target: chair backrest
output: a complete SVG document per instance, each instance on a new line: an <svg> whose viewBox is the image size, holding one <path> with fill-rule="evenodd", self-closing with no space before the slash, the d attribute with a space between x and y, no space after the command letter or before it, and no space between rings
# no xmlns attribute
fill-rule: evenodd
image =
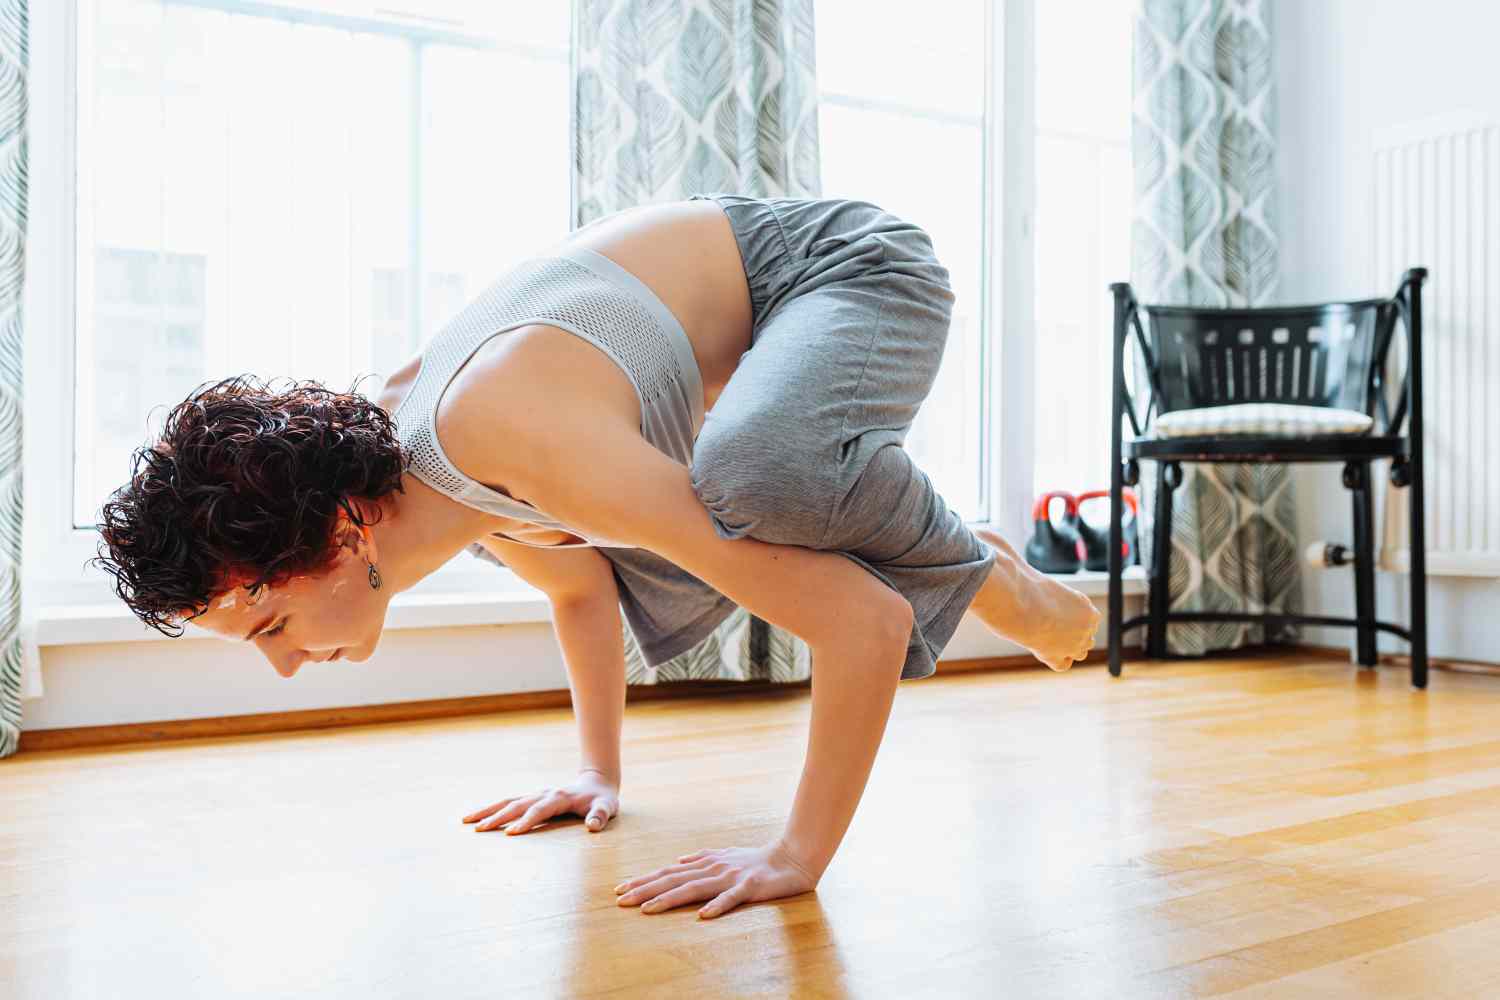
<svg viewBox="0 0 1500 1000"><path fill-rule="evenodd" d="M1374 415L1376 368L1383 365L1397 313L1393 300L1376 299L1359 302L1251 309L1219 309L1142 305L1156 370L1158 412L1261 402L1340 408Z"/></svg>

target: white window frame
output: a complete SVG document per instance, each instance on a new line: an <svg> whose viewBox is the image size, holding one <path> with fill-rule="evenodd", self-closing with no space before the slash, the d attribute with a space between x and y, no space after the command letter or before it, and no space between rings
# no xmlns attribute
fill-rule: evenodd
<svg viewBox="0 0 1500 1000"><path fill-rule="evenodd" d="M76 400L75 369L78 136L76 131L78 10L75 0L34 4L30 18L30 209L25 296L25 399L25 572L30 601L42 607L118 605L109 577L85 564L99 552L96 531L72 526ZM1032 494L1034 385L1032 220L1034 207L1034 0L985 0L986 34L982 214L985 340L983 382L983 502L988 522L1018 546L1026 535ZM477 560L467 569L461 559L412 588L423 595L532 592L515 574ZM36 400L56 400L49 420Z"/></svg>
<svg viewBox="0 0 1500 1000"><path fill-rule="evenodd" d="M1033 224L1035 209L1035 0L987 0L987 37L985 123L985 154L986 286L989 359L985 362L991 389L987 395L991 415L987 418L988 505L990 524L1020 550L1031 528L1030 515L1034 497L1034 424L1036 419Z"/></svg>
<svg viewBox="0 0 1500 1000"><path fill-rule="evenodd" d="M74 359L75 340L76 154L76 5L67 1L36 5L29 13L29 220L24 297L24 575L27 594L37 605L70 604L105 593L102 579L91 589L88 584L99 575L86 573L83 561L95 554L90 532L75 531L71 525L75 414ZM54 400L54 419L43 420L39 400Z"/></svg>
<svg viewBox="0 0 1500 1000"><path fill-rule="evenodd" d="M25 386L26 412L24 450L25 524L25 582L30 600L40 607L98 607L113 602L124 616L130 614L114 593L112 579L86 562L99 554L99 536L93 528L73 525L74 459L80 388L76 380L77 282L88 277L79 274L77 252L80 138L77 128L80 20L77 0L59 0L34 6L30 20L30 210L25 297ZM498 592L535 595L536 591L510 571L462 555L412 588L419 595L480 595ZM474 44L475 40L431 30L414 29L405 33L424 41ZM285 14L273 5L184 0L195 6L229 9L263 6L266 13ZM409 323L421 323L421 284L413 279L408 310ZM37 419L43 411L34 400L56 400L55 419ZM121 483L129 469L121 454ZM297 19L322 23L326 18L311 16Z"/></svg>

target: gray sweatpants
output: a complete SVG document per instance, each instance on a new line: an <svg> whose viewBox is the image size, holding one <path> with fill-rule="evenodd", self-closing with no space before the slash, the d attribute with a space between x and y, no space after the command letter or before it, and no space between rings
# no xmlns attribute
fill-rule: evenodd
<svg viewBox="0 0 1500 1000"><path fill-rule="evenodd" d="M635 382L673 384L675 390L643 399L643 432L654 446L691 469L691 483L721 536L835 551L866 569L909 600L915 615L902 678L927 677L992 566L996 554L952 512L901 446L921 404L933 385L946 343L954 298L945 268L937 261L924 231L866 202L843 200L760 199L728 194L709 194L727 215L743 260L752 302L753 341L692 442L672 429L690 427L689 397L699 384L678 385L668 372L633 372ZM648 665L657 666L703 642L735 609L733 602L698 578L647 549L599 547L613 565L622 611ZM642 284L626 281L617 294L635 298L666 323L676 322ZM663 325L660 336L692 355L684 332ZM487 561L501 562L476 542L469 550ZM652 356L673 357L672 346Z"/></svg>
<svg viewBox="0 0 1500 1000"><path fill-rule="evenodd" d="M693 489L709 511L719 535L835 551L863 567L907 598L916 614L902 679L928 677L997 556L946 504L902 444L936 377L947 338L954 299L947 270L938 261L925 231L869 203L849 200L762 199L718 193L692 197L711 199L726 212L743 259L752 301L752 346L742 357L694 443L691 467Z"/></svg>

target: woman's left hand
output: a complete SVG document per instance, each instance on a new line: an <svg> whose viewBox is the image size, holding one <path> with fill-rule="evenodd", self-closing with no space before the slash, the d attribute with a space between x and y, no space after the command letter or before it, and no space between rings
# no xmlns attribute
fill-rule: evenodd
<svg viewBox="0 0 1500 1000"><path fill-rule="evenodd" d="M653 913L704 900L710 901L698 910L701 918L715 917L744 903L788 897L815 889L818 880L793 858L779 841L762 847L703 850L679 857L678 863L622 883L615 889L621 906L641 905L642 912Z"/></svg>

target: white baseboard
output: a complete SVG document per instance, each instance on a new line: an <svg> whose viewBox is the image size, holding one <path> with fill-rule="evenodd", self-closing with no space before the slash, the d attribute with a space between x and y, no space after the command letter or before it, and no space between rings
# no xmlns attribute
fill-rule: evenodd
<svg viewBox="0 0 1500 1000"><path fill-rule="evenodd" d="M524 602L507 605L517 620L432 624L438 618L497 613L494 606L477 610L467 603L437 604L408 612L365 663L337 662L305 665L293 679L280 678L255 648L215 637L170 639L129 620L150 635L123 641L100 638L119 626L107 614L86 628L97 628L94 641L79 641L79 632L70 632L68 641L45 643L41 651L45 697L23 702L23 730L151 722L549 690L568 689L565 666L548 617L523 620ZM943 659L1013 656L1024 651L994 635L972 615L967 615L943 652ZM1068 581L1102 602L1102 581L1082 576ZM1135 613L1145 581L1127 581L1127 615ZM53 619L53 628L66 629L63 619Z"/></svg>

